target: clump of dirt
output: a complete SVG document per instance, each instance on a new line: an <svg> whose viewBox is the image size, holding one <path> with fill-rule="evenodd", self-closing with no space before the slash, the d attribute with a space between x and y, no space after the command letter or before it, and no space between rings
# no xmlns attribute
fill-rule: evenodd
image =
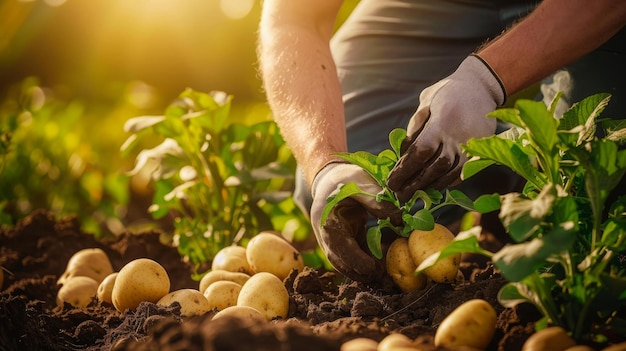
<svg viewBox="0 0 626 351"><path fill-rule="evenodd" d="M510 351L521 350L521 345L533 332L534 322L540 317L532 306L524 305L507 310L497 303L497 292L506 281L486 262L469 258L462 264L467 283L458 286L434 284L421 291L403 294L387 282L372 286L346 280L336 273L307 268L301 273L294 272L284 282L290 294L290 310L288 318L262 324L235 318L213 319L215 311L199 316L182 318L177 303L167 308L144 302L136 310L119 312L112 305L94 300L86 309L75 308L68 304L56 306L57 281L72 253L85 248L101 248L108 254L116 271L135 258L145 257L153 259L163 265L171 278L171 289L198 288L198 282L191 279L192 267L181 259L176 249L161 242L159 232L124 233L113 241L99 241L89 234L81 232L79 224L73 216L56 220L49 212L37 211L10 229L0 231L0 265L8 270L0 297L0 350L256 350L339 350L342 343L355 337L367 337L379 341L391 332L399 332L419 341L426 350L449 350L432 344L436 328L446 315L463 302L473 298L484 298L495 307L498 314L497 332L487 350Z"/></svg>

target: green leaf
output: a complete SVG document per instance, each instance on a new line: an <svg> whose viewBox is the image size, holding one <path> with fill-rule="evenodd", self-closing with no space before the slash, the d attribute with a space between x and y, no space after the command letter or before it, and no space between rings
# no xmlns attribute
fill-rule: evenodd
<svg viewBox="0 0 626 351"><path fill-rule="evenodd" d="M365 151L358 151L353 153L339 153L335 154L335 155L344 159L360 167L374 178L380 185L384 185L384 178L382 178L380 170L378 163L378 156Z"/></svg>
<svg viewBox="0 0 626 351"><path fill-rule="evenodd" d="M563 115L560 121L558 130L571 131L569 130L579 129L578 133L559 133L560 138L569 145L573 146L578 145L585 141L589 141L594 136L596 129L596 119L608 104L610 100L610 94L603 93L590 96L575 104L567 111Z"/></svg>
<svg viewBox="0 0 626 351"><path fill-rule="evenodd" d="M546 186L538 196L532 200L521 197L516 193L509 193L501 197L501 208L499 216L503 224L513 239L517 242L521 242L533 236L538 230L543 220L552 210L552 205L556 198L554 187L550 186Z"/></svg>
<svg viewBox="0 0 626 351"><path fill-rule="evenodd" d="M426 231L431 230L434 228L435 221L433 215L429 210L425 209L420 209L412 215L407 213L403 214L402 218L404 223L412 230L422 230Z"/></svg>
<svg viewBox="0 0 626 351"><path fill-rule="evenodd" d="M498 294L498 301L506 308L513 308L518 305L522 303L527 303L536 304L540 302L536 294L531 290L524 284L517 282L511 282L504 285L500 290Z"/></svg>
<svg viewBox="0 0 626 351"><path fill-rule="evenodd" d="M405 129L399 128L397 128L392 130L389 134L389 139L392 149L396 156L396 159L399 159L401 156L401 148L402 142L406 139L407 133Z"/></svg>
<svg viewBox="0 0 626 351"><path fill-rule="evenodd" d="M335 192L335 193L328 197L326 205L323 210L320 222L320 225L323 225L328 217L333 208L341 201L351 196L356 195L367 195L375 197L375 194L369 194L361 190L354 182L350 182L339 186L339 190Z"/></svg>
<svg viewBox="0 0 626 351"><path fill-rule="evenodd" d="M474 207L476 211L483 214L492 212L500 209L501 207L500 194L492 194L490 195L482 195L477 198L474 203Z"/></svg>
<svg viewBox="0 0 626 351"><path fill-rule="evenodd" d="M542 102L527 100L518 100L515 105L518 110L525 127L529 136L542 151L546 155L551 155L557 141L557 128L558 122L547 109L544 103Z"/></svg>
<svg viewBox="0 0 626 351"><path fill-rule="evenodd" d="M573 223L569 223L558 227L540 237L518 244L510 244L505 246L499 251L493 255L493 260L494 264L502 273L507 280L515 282L520 281L547 264L548 259L569 249L577 239Z"/></svg>
<svg viewBox="0 0 626 351"><path fill-rule="evenodd" d="M471 156L477 156L482 159L494 161L509 168L527 180L533 183L540 189L544 184L540 181L541 177L531 161L529 155L525 153L523 149L513 141L495 136L489 138L479 139L470 139L463 149Z"/></svg>
<svg viewBox="0 0 626 351"><path fill-rule="evenodd" d="M368 247L374 257L380 259L383 257L381 245L382 234L379 226L372 226L367 230L366 239Z"/></svg>
<svg viewBox="0 0 626 351"><path fill-rule="evenodd" d="M475 210L473 201L466 195L462 192L456 189L450 190L446 189L445 199L445 203L449 205L456 205L469 211Z"/></svg>
<svg viewBox="0 0 626 351"><path fill-rule="evenodd" d="M477 226L472 228L469 230L461 232L455 237L455 239L439 252L435 253L428 257L417 267L415 272L419 273L428 268L434 265L441 260L456 254L470 253L482 255L490 258L493 254L481 248L479 242L479 237L482 231L481 227Z"/></svg>
<svg viewBox="0 0 626 351"><path fill-rule="evenodd" d="M492 165L495 164L495 161L488 159L482 159L478 157L471 157L463 166L461 176L461 180L466 180L483 170Z"/></svg>
<svg viewBox="0 0 626 351"><path fill-rule="evenodd" d="M518 127L524 127L524 126L517 110L513 108L500 108L502 109L497 109L487 115L487 116L492 118L496 118L506 123L508 123Z"/></svg>

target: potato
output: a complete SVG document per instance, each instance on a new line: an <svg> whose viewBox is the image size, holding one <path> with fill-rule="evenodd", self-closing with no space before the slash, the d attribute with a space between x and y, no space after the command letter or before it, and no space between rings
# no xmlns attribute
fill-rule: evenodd
<svg viewBox="0 0 626 351"><path fill-rule="evenodd" d="M64 283L59 290L57 294L56 301L58 306L62 306L66 302L70 303L72 306L82 308L86 307L92 300L96 296L98 287L98 282L92 278L85 276L77 276L66 279Z"/></svg>
<svg viewBox="0 0 626 351"><path fill-rule="evenodd" d="M522 347L522 351L563 351L576 345L575 341L571 338L563 328L555 326L543 329L535 333L528 338Z"/></svg>
<svg viewBox="0 0 626 351"><path fill-rule="evenodd" d="M417 267L410 255L408 243L408 239L403 237L399 237L391 244L387 252L386 259L386 269L392 280L404 293L406 293L422 289L426 286L427 280L426 276L421 273L416 275L415 271Z"/></svg>
<svg viewBox="0 0 626 351"><path fill-rule="evenodd" d="M378 351L393 351L403 349L417 349L417 346L414 340L403 334L399 333L392 333L383 338L378 345Z"/></svg>
<svg viewBox="0 0 626 351"><path fill-rule="evenodd" d="M299 251L281 236L267 232L261 232L252 238L248 243L246 247L246 257L253 271L258 272L267 272L275 275L283 281L288 276L292 270L302 271L304 268L303 258Z"/></svg>
<svg viewBox="0 0 626 351"><path fill-rule="evenodd" d="M227 246L218 251L214 257L212 263L212 270L224 270L232 272L239 272L251 275L255 273L250 266L246 257L246 248L239 246Z"/></svg>
<svg viewBox="0 0 626 351"><path fill-rule="evenodd" d="M103 302L112 303L112 297L111 297L114 284L118 274L117 271L106 276L103 281L99 285L97 291L97 297L99 301Z"/></svg>
<svg viewBox="0 0 626 351"><path fill-rule="evenodd" d="M267 321L278 317L283 318L287 317L289 309L289 294L282 281L276 276L267 272L259 272L252 276L242 287L238 297L237 306L248 306L256 309L264 315Z"/></svg>
<svg viewBox="0 0 626 351"><path fill-rule="evenodd" d="M248 306L231 306L223 309L216 313L213 317L213 319L221 318L227 316L231 316L240 318L249 319L259 322L267 322L266 317L260 312L256 309Z"/></svg>
<svg viewBox="0 0 626 351"><path fill-rule="evenodd" d="M452 311L442 322L439 326L436 332L434 342L436 346L444 346L448 347L467 346L480 349L484 349L490 342L495 332L497 316L495 309L486 301L481 299L473 299L465 302Z"/></svg>
<svg viewBox="0 0 626 351"><path fill-rule="evenodd" d="M139 258L128 263L119 270L112 292L112 303L118 311L123 311L127 309L135 309L141 302L146 301L155 303L164 296L169 293L170 285L170 279L165 269L156 261L146 258Z"/></svg>
<svg viewBox="0 0 626 351"><path fill-rule="evenodd" d="M63 284L67 278L78 276L85 276L90 277L97 281L98 285L107 276L113 272L113 268L108 256L101 248L88 248L87 249L79 250L70 257L64 272L58 280L56 284Z"/></svg>
<svg viewBox="0 0 626 351"><path fill-rule="evenodd" d="M417 267L428 257L440 251L454 239L454 234L444 226L435 222L434 230L430 231L415 230L409 235L408 243L411 256ZM432 280L438 283L451 283L455 282L461 260L461 254L455 254L440 261L436 264L424 270L424 274Z"/></svg>
<svg viewBox="0 0 626 351"><path fill-rule="evenodd" d="M585 345L575 345L577 346L570 347L563 351L595 351L595 349L589 346ZM613 351L622 351L626 350L626 348L622 348L624 349L616 349ZM605 351L608 349L604 349L601 351Z"/></svg>
<svg viewBox="0 0 626 351"><path fill-rule="evenodd" d="M237 305L237 300L242 287L241 285L231 281L217 281L207 287L203 294L208 303L210 309L215 308L219 310L222 310L228 307Z"/></svg>
<svg viewBox="0 0 626 351"><path fill-rule="evenodd" d="M188 288L172 291L164 296L157 301L157 305L165 306L169 306L176 302L180 303L180 310L181 316L186 317L197 315L202 315L211 310L209 303L202 293L197 290Z"/></svg>
<svg viewBox="0 0 626 351"><path fill-rule="evenodd" d="M239 272L232 272L224 270L212 270L204 275L200 281L199 286L199 291L203 293L205 292L208 286L215 282L220 281L231 281L236 283L242 285L251 277L248 274Z"/></svg>
<svg viewBox="0 0 626 351"><path fill-rule="evenodd" d="M378 347L378 343L375 340L363 337L358 337L345 342L341 346L340 351L377 351Z"/></svg>
<svg viewBox="0 0 626 351"><path fill-rule="evenodd" d="M603 351L626 351L626 342L620 342L622 343L611 345L601 350Z"/></svg>

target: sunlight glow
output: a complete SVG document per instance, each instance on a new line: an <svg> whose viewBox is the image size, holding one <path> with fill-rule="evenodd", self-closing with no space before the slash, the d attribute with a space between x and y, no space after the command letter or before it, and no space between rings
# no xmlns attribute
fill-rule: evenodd
<svg viewBox="0 0 626 351"><path fill-rule="evenodd" d="M220 0L220 7L224 15L229 18L234 19L238 19L242 18L246 16L250 13L252 9L254 4L254 0Z"/></svg>

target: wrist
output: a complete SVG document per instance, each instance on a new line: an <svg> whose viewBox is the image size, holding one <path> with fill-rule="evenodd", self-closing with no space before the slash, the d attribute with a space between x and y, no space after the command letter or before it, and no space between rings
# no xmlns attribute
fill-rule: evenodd
<svg viewBox="0 0 626 351"><path fill-rule="evenodd" d="M315 197L316 190L319 180L323 178L325 174L329 173L334 168L341 164L349 164L348 160L338 159L334 159L325 163L318 171L315 175L312 182L311 187L311 193L312 197Z"/></svg>
<svg viewBox="0 0 626 351"><path fill-rule="evenodd" d="M502 106L506 102L507 96L507 92L506 88L498 74L484 58L477 53L472 53L466 58L462 64L470 65L470 69L475 70L477 74L479 81L483 83L498 106Z"/></svg>

